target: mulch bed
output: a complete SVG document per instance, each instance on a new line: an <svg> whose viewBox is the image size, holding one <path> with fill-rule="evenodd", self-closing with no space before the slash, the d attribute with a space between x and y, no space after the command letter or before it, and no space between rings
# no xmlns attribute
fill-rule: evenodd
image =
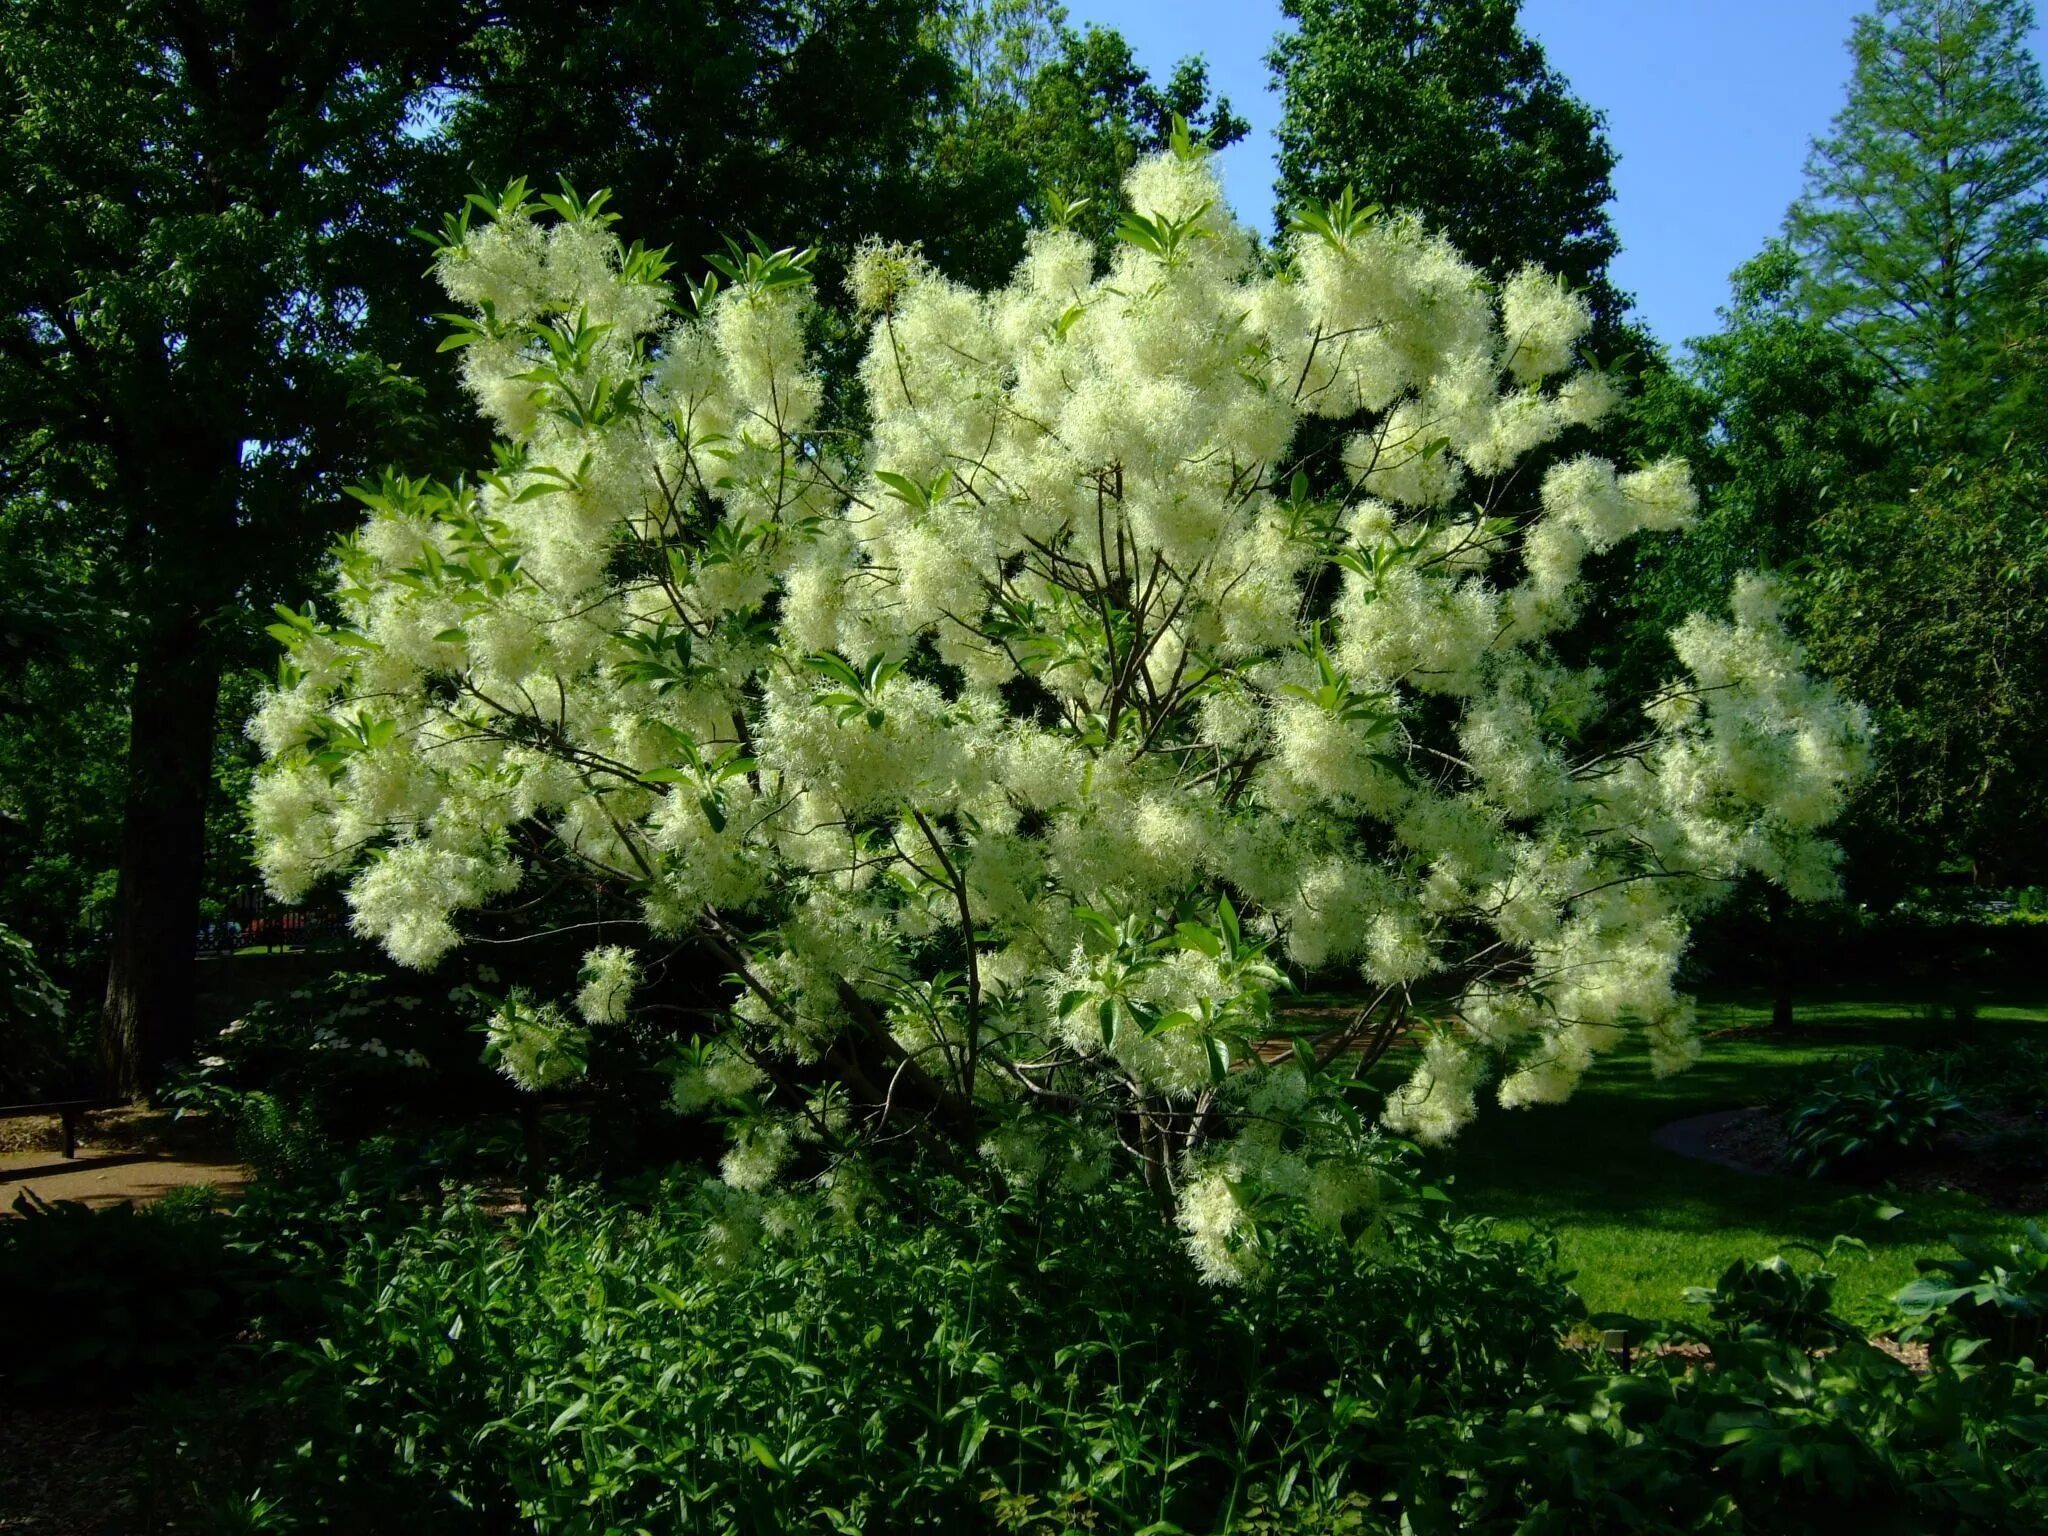
<svg viewBox="0 0 2048 1536"><path fill-rule="evenodd" d="M2048 1167L2025 1167L1986 1159L1982 1154L1986 1140L1999 1135L2025 1131L2038 1123L2020 1114L1987 1111L1977 1114L1974 1125L1942 1136L1931 1149L1908 1160L1873 1165L1860 1174L1850 1168L1829 1174L1830 1178L1883 1186L1908 1193L1961 1192L1976 1196L1999 1209L2026 1214L2048 1211ZM1760 1106L1679 1123L1660 1132L1658 1141L1668 1149L1757 1174L1783 1174L1783 1159L1789 1145L1781 1112ZM1685 1135L1668 1135L1692 1124L1698 1125L1697 1147L1685 1145Z"/></svg>
<svg viewBox="0 0 2048 1536"><path fill-rule="evenodd" d="M1876 1336L1867 1340L1873 1347L1890 1356L1918 1375L1929 1371L1931 1358L1928 1345L1921 1342L1904 1342L1887 1336ZM1693 1368L1712 1370L1712 1347L1703 1341L1665 1341L1650 1348L1647 1352L1656 1358L1682 1360ZM1605 1349L1620 1364L1619 1352L1594 1340L1572 1340L1571 1347L1587 1352ZM1830 1352L1824 1348L1811 1352L1817 1359ZM1640 1359L1645 1352L1640 1346L1633 1353L1632 1359Z"/></svg>
<svg viewBox="0 0 2048 1536"><path fill-rule="evenodd" d="M63 1405L14 1399L0 1411L0 1532L8 1536L107 1536L145 1529L137 1472L144 1455L144 1434L136 1415L125 1406L101 1404Z"/></svg>

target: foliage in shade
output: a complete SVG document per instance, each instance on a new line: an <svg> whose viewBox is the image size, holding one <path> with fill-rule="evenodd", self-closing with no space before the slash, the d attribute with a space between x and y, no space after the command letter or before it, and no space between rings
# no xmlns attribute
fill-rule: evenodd
<svg viewBox="0 0 2048 1536"><path fill-rule="evenodd" d="M441 134L491 187L544 166L583 186L608 186L636 213L648 242L696 257L728 230L815 240L840 267L864 235L925 238L936 261L967 273L994 274L1015 258L1023 192L1012 167L993 161L963 162L934 154L956 105L956 67L933 29L931 0L636 0L627 4L520 0L479 28L466 63L468 87L450 100Z"/></svg>
<svg viewBox="0 0 2048 1536"><path fill-rule="evenodd" d="M1569 1319L1573 1307L1539 1243L1507 1244L1429 1201L1393 1205L1369 1255L1315 1242L1277 1289L1252 1298L1202 1289L1141 1200L1101 1194L1044 1205L988 1206L945 1179L922 1179L891 1196L886 1213L818 1232L799 1250L736 1273L721 1269L723 1186L637 1210L590 1194L560 1195L509 1235L470 1206L349 1247L339 1258L322 1344L289 1348L290 1398L308 1408L314 1460L291 1474L356 1501L391 1487L450 1522L527 1520L561 1532L647 1522L679 1529L793 1530L1330 1529L1325 1521L1360 1518L1371 1482L1412 1476L1391 1455L1396 1426L1464 1401L1501 1403L1558 1345L1530 1319ZM1357 1458L1377 1441L1386 1464L1370 1471Z"/></svg>
<svg viewBox="0 0 2048 1536"><path fill-rule="evenodd" d="M1920 1261L1922 1277L1899 1292L1898 1305L1916 1319L1914 1334L1939 1338L1960 1333L1983 1339L1990 1353L2010 1359L2030 1358L2038 1362L2048 1338L2048 1232L2031 1220L2018 1240L2008 1243L1957 1238L1957 1257Z"/></svg>
<svg viewBox="0 0 2048 1536"><path fill-rule="evenodd" d="M1965 1117L1965 1105L1944 1081L1934 1077L1888 1070L1893 1064L1867 1061L1805 1095L1787 1116L1788 1146L1785 1159L1789 1167L1815 1177L1847 1165L1881 1165L1905 1155L1929 1150L1938 1137Z"/></svg>
<svg viewBox="0 0 2048 1536"><path fill-rule="evenodd" d="M2048 879L2048 798L2042 791L2041 767L2048 740L2048 437L1983 455L1946 457L1923 470L1909 495L1839 509L1817 526L1806 585L1806 628L1816 666L1871 705L1882 745L1868 801L1894 839L1881 851L1897 872L1961 865L1977 882L2017 884Z"/></svg>
<svg viewBox="0 0 2048 1536"><path fill-rule="evenodd" d="M67 1085L63 1081L68 1066L64 1026L68 1007L63 993L39 963L28 941L7 927L0 927L0 1101L18 1102L53 1093Z"/></svg>
<svg viewBox="0 0 2048 1536"><path fill-rule="evenodd" d="M1831 1275L1808 1260L1738 1264L1706 1291L1701 1325L1592 1318L1628 1330L1631 1359L1569 1347L1564 1333L1585 1320L1546 1247L1452 1216L1439 1191L1403 1188L1363 1245L1294 1236L1268 1287L1221 1291L1199 1285L1136 1189L992 1203L931 1173L911 1177L864 1221L813 1228L794 1250L735 1272L719 1267L721 1186L648 1189L640 1199L559 1191L531 1215L493 1215L468 1194L411 1214L359 1199L297 1207L261 1193L229 1217L38 1212L0 1227L0 1300L54 1270L99 1329L21 1328L26 1308L0 1308L0 1332L17 1378L77 1391L106 1369L162 1386L208 1373L215 1396L171 1403L180 1425L162 1459L169 1489L201 1484L200 1530L261 1509L260 1528L456 1532L853 1532L1354 1533L1777 1532L2016 1533L2039 1529L2048 1459L2040 1430L2048 1379L2004 1346L2038 1324L2041 1241L1961 1258L1907 1298L1931 1349L1922 1373L1865 1342L1830 1312ZM138 1350L121 1314L175 1298L184 1324Z"/></svg>

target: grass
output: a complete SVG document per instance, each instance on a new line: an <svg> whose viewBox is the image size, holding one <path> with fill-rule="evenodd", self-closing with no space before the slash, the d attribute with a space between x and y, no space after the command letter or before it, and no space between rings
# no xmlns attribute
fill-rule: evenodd
<svg viewBox="0 0 2048 1536"><path fill-rule="evenodd" d="M1838 1311L1873 1327L1890 1316L1889 1297L1915 1276L1914 1259L1946 1253L1949 1233L1997 1235L2017 1232L2024 1219L1959 1193L1888 1195L1824 1180L1747 1175L1658 1149L1650 1139L1657 1127L1683 1117L1780 1099L1808 1073L1894 1045L1940 1048L1963 1043L1969 1032L2048 1031L2048 1005L1983 1005L1973 1025L1938 1022L1918 1004L1848 997L1803 1004L1796 1029L1782 1036L1768 1030L1768 1000L1737 998L1701 1004L1705 1057L1689 1072L1659 1081L1651 1074L1646 1053L1630 1047L1600 1061L1567 1104L1510 1111L1486 1104L1478 1121L1432 1162L1462 1207L1494 1217L1513 1230L1541 1227L1554 1234L1589 1309L1668 1317L1682 1314L1684 1287L1711 1284L1730 1262L1782 1253L1798 1262L1797 1244L1825 1249L1838 1233L1868 1242L1869 1253L1841 1250L1833 1260ZM1905 1213L1881 1222L1873 1212L1887 1202Z"/></svg>

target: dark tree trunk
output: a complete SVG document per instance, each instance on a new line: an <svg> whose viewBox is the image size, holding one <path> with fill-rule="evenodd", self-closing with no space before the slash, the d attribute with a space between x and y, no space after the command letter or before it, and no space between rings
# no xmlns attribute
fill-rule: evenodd
<svg viewBox="0 0 2048 1536"><path fill-rule="evenodd" d="M1780 888L1772 886L1767 893L1768 923L1768 940L1771 952L1773 1001L1771 1025L1774 1030L1788 1031L1794 1027L1793 954L1796 941L1790 897Z"/></svg>
<svg viewBox="0 0 2048 1536"><path fill-rule="evenodd" d="M211 779L220 664L204 641L196 614L151 627L137 662L132 703L128 779L109 970L99 1034L100 1065L106 1092L122 1099L139 1099L157 1085L164 1065L187 1049L193 1040L196 937L205 852L205 814Z"/></svg>

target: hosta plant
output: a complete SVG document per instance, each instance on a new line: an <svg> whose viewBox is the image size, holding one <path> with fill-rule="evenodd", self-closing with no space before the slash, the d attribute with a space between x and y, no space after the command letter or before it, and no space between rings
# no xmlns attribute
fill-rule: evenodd
<svg viewBox="0 0 2048 1536"><path fill-rule="evenodd" d="M857 1203L875 1145L911 1141L1046 1191L1141 1177L1212 1279L1254 1275L1274 1220L1340 1224L1375 1196L1371 1142L1335 1064L1416 1037L1417 1067L1382 1115L1392 1132L1430 1142L1453 1134L1489 1082L1509 1107L1563 1099L1598 1053L1639 1030L1664 1071L1693 1058L1689 1005L1672 984L1692 917L1750 874L1810 897L1833 887L1835 851L1820 835L1865 756L1862 714L1806 676L1763 579L1676 630L1670 683L1647 700L1614 701L1572 653L1586 558L1695 510L1682 463L1619 469L1572 446L1615 400L1608 376L1578 360L1585 304L1534 269L1493 289L1440 238L1346 199L1306 211L1269 261L1225 211L1213 167L1185 143L1136 167L1114 249L1044 229L1005 289L970 292L903 247L867 246L848 284L867 331L864 438L827 430L804 335L814 299L808 251L739 246L678 298L661 254L619 244L600 201L512 192L450 223L439 256L468 385L501 436L492 464L455 485L392 476L360 492L368 516L335 555L332 603L277 625L289 654L252 727L270 760L252 802L264 870L280 897L345 880L356 929L422 968L461 943L464 914L572 880L631 904L638 937L599 945L553 994L510 998L493 1026L498 1060L536 1087L574 1075L584 1034L628 1019L691 957L732 977L730 1017L678 1049L674 1102L731 1126L724 1180L734 1250L813 1206ZM1352 977L1360 1003L1339 1026L1276 1015L1274 991L1304 970Z"/></svg>
<svg viewBox="0 0 2048 1536"><path fill-rule="evenodd" d="M1967 1118L1966 1106L1942 1079L1875 1061L1865 1061L1819 1086L1793 1108L1788 1117L1785 1163L1815 1178L1844 1165L1864 1166L1931 1148L1939 1136Z"/></svg>
<svg viewBox="0 0 2048 1536"><path fill-rule="evenodd" d="M2048 1340L2048 1232L2030 1220L2017 1240L2007 1243L1961 1236L1950 1239L1959 1255L1952 1259L1917 1259L1921 1276L1898 1293L1897 1304L1915 1320L1911 1333L1932 1338L1953 1332L1987 1341L1994 1355L2041 1360L2043 1343Z"/></svg>

